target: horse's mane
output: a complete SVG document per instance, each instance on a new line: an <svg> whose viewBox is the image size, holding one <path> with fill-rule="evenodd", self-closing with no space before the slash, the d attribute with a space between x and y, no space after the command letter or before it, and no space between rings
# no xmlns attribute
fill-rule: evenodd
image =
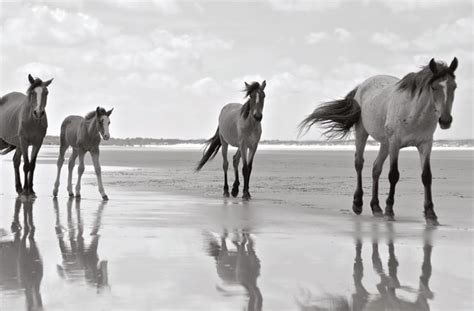
<svg viewBox="0 0 474 311"><path fill-rule="evenodd" d="M245 97L249 97L251 94L252 93L257 90L260 89L260 84L257 82L252 82L252 83L248 85L246 83L246 87L244 91L246 93ZM250 99L248 99L246 103L242 106L241 110L241 114L245 120L248 116L250 111Z"/></svg>
<svg viewBox="0 0 474 311"><path fill-rule="evenodd" d="M96 110L90 112L85 115L85 119L88 120L89 120L96 116L97 112L100 115L105 115L107 113L105 109L101 107L100 106L98 111Z"/></svg>
<svg viewBox="0 0 474 311"><path fill-rule="evenodd" d="M398 87L398 90L402 91L406 91L410 92L411 96L420 95L426 88L430 83L435 75L431 70L428 65L422 67L420 71L414 72L409 73L405 76L397 83ZM448 66L443 62L436 62L438 69L440 73L444 72L448 73Z"/></svg>

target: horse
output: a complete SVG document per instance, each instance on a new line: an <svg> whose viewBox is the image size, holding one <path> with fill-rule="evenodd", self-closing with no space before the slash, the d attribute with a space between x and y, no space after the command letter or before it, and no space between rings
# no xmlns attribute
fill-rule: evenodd
<svg viewBox="0 0 474 311"><path fill-rule="evenodd" d="M72 174L75 164L76 158L79 157L78 178L75 190L77 199L81 197L81 181L82 175L85 169L84 162L84 156L88 151L91 155L98 183L98 189L103 199L107 202L108 198L105 192L102 181L101 170L99 159L99 145L101 141L101 136L105 141L110 138L109 128L110 122L110 118L113 108L108 111L101 107L97 107L95 111L90 112L84 117L71 115L66 118L61 125L60 142L60 149L57 164L57 177L54 185L53 196L57 197L60 180L61 169L64 162L64 156L67 149L71 146L73 150L72 154L69 159L68 168L69 169L67 190L70 197L75 197L72 188Z"/></svg>
<svg viewBox="0 0 474 311"><path fill-rule="evenodd" d="M30 84L25 94L18 92L12 92L7 94L0 98L0 154L4 155L16 149L13 159L15 174L16 192L20 195L35 195L33 188L33 180L37 156L45 137L48 125L45 108L47 103L48 91L48 87L51 83L53 79L44 82L38 78L33 78L29 73L28 78ZM21 163L21 158L23 156L24 186L22 187L19 168ZM31 160L28 153L29 146L32 146Z"/></svg>
<svg viewBox="0 0 474 311"><path fill-rule="evenodd" d="M224 177L224 197L229 197L229 188L227 178L227 172L229 163L227 157L228 145L239 148L233 158L233 163L235 178L231 193L233 197L237 197L240 184L238 170L240 159L242 157L243 166L242 173L244 177L243 199L248 200L252 198L249 192L249 181L252 170L253 161L260 139L262 131L261 126L265 96L264 90L266 86L266 80L261 83L255 82L249 84L245 81L245 98L248 98L245 104L233 103L228 104L223 107L219 115L218 126L214 136L205 142L205 146L202 159L199 161L196 171L200 171L207 161L214 158L218 152L219 148L222 146L223 165Z"/></svg>
<svg viewBox="0 0 474 311"><path fill-rule="evenodd" d="M329 139L346 137L355 127L355 167L357 174L357 184L353 201L353 210L357 215L361 214L363 205L362 170L364 162L363 153L369 135L380 143L380 148L372 170L373 181L371 207L374 216L383 216L378 197L378 184L384 161L390 154L390 169L389 174L390 190L386 201L385 216L388 220L394 220L393 206L396 185L399 180L398 159L400 149L410 146L417 147L421 161L422 173L421 177L424 188L424 214L427 224L439 225L434 208L431 189L432 179L430 160L434 134L438 122L442 130L450 128L453 120L451 114L456 86L455 73L459 61L455 57L449 66L442 62L437 62L433 59L417 72L411 72L401 79L386 75L378 75L369 78L348 93L344 99L323 103L299 124L300 134L316 123L323 127L324 133Z"/></svg>

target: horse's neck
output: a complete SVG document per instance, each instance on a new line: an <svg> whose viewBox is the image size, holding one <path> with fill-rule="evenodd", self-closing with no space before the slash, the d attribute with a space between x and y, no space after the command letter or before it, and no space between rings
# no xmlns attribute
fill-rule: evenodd
<svg viewBox="0 0 474 311"><path fill-rule="evenodd" d="M431 91L424 91L419 96L412 98L412 110L410 114L413 120L417 120L418 122L431 121L437 122L436 117L435 104L433 96Z"/></svg>
<svg viewBox="0 0 474 311"><path fill-rule="evenodd" d="M87 132L88 136L93 137L97 136L99 135L99 131L97 125L96 118L98 117L94 116L92 119L88 120L86 120L87 130Z"/></svg>

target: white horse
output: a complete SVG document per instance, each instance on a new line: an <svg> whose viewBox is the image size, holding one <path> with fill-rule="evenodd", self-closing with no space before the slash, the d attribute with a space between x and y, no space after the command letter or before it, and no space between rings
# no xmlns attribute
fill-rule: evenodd
<svg viewBox="0 0 474 311"><path fill-rule="evenodd" d="M373 188L372 199L370 203L374 216L382 216L382 211L379 205L378 194L378 182L385 159L390 155L390 170L389 174L390 190L386 203L385 216L392 221L394 216L393 210L395 187L399 179L398 162L399 149L409 146L417 146L420 156L422 171L422 180L425 192L424 215L428 223L439 224L433 206L431 189L432 177L430 165L430 157L434 133L439 122L441 129L448 129L452 122L451 113L456 85L454 73L458 65L458 61L455 57L449 67L445 64L431 60L428 66L424 66L419 72L407 74L402 80L395 77L384 75L374 76L364 81L347 95L344 99L325 103L320 106L300 124L300 130L307 129L314 124L319 124L326 129L325 133L330 138L346 136L354 125L356 142L355 163L357 174L357 187L354 195L353 210L356 214L361 214L363 202L362 179L361 174L364 162L363 155L366 143L369 135L380 143L380 149L373 166Z"/></svg>
<svg viewBox="0 0 474 311"><path fill-rule="evenodd" d="M251 197L249 190L249 182L253 161L260 139L262 131L261 126L262 114L264 105L266 81L263 81L261 85L257 82L249 84L245 83L245 90L248 100L244 105L236 103L230 103L223 107L219 117L218 128L214 136L206 142L206 148L196 170L199 171L209 159L213 159L222 145L223 166L224 174L224 197L229 197L229 190L227 178L228 162L227 155L228 145L239 148L233 158L233 163L235 175L235 179L232 190L232 196L237 197L239 190L239 184L238 168L241 156L243 163L243 167L242 171L244 178L243 199L248 201Z"/></svg>
<svg viewBox="0 0 474 311"><path fill-rule="evenodd" d="M98 188L103 200L109 200L105 192L102 181L101 170L99 159L99 146L101 139L101 135L104 140L108 140L110 136L109 130L110 118L113 109L107 111L103 108L97 106L97 109L87 114L84 118L80 116L68 116L63 122L61 127L60 142L60 150L57 165L57 177L54 185L53 196L57 196L60 183L60 175L62 166L64 162L64 156L67 149L71 146L73 150L72 154L69 159L68 169L69 169L67 189L70 197L74 196L72 189L72 174L75 164L76 158L79 157L78 176L76 187L76 197L81 197L81 181L82 175L85 169L84 162L84 157L87 152L90 152L98 182Z"/></svg>

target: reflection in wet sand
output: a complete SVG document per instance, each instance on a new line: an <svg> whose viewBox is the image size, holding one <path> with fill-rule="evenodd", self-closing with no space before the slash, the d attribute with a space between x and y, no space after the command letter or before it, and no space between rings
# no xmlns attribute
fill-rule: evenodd
<svg viewBox="0 0 474 311"><path fill-rule="evenodd" d="M381 260L379 249L379 236L378 223L374 223L372 227L372 253L371 257L372 267L380 279L376 286L378 294L370 294L363 285L364 268L362 255L363 241L361 235L360 223L356 223L355 258L353 268L353 279L355 291L352 295L352 305L344 296L332 296L328 295L317 299L312 298L310 293L306 293L306 302L300 303L300 310L352 310L356 311L367 310L373 311L394 310L415 310L420 311L431 310L428 301L434 298L434 294L429 287L429 282L431 275L432 268L431 264L432 244L432 227L427 227L424 232L423 239L423 259L418 289L407 286L401 284L397 274L399 264L396 256L394 238L395 234L393 226L393 223L386 223L388 236L387 241L388 260L387 265L388 275L385 271L384 266ZM398 295L397 291L407 294L411 293L416 295L415 300L409 300Z"/></svg>
<svg viewBox="0 0 474 311"><path fill-rule="evenodd" d="M14 213L11 229L14 234L14 240L0 243L0 290L24 291L27 310L42 310L43 305L40 287L43 276L43 264L42 259L34 238L35 229L33 219L33 209L34 199L22 197L15 200ZM19 218L20 211L23 204L23 228Z"/></svg>
<svg viewBox="0 0 474 311"><path fill-rule="evenodd" d="M217 273L220 279L224 282L224 286L216 286L219 291L225 295L234 295L231 290L224 287L237 285L241 285L245 290L248 297L247 310L251 311L258 310L262 310L263 297L257 284L257 279L260 274L260 261L255 252L254 243L253 239L249 233L240 233L235 231L231 242L235 246L236 250L229 249L227 244L228 236L228 231L224 229L224 233L220 237L220 243L213 235L208 238L208 254L215 259Z"/></svg>
<svg viewBox="0 0 474 311"><path fill-rule="evenodd" d="M106 260L100 260L97 253L100 235L98 234L100 229L102 216L105 206L105 202L101 202L97 210L90 235L92 238L87 246L83 235L84 227L83 221L81 215L80 199L69 198L67 205L67 229L69 245L64 241L64 228L61 224L59 203L57 199L53 200L56 217L56 224L55 228L57 237L63 260L62 265L57 265L58 274L65 279L73 282L85 279L86 283L97 288L99 293L102 289L108 286L108 269ZM74 221L73 212L73 203L75 203L76 221Z"/></svg>

